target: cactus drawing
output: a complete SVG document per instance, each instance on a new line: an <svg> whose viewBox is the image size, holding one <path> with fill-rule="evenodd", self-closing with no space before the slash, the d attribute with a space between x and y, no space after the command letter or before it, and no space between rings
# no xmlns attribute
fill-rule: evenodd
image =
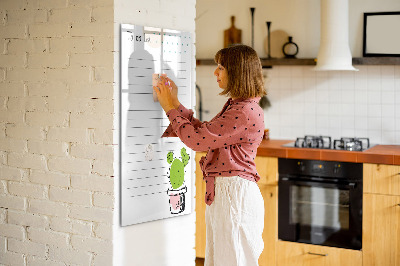
<svg viewBox="0 0 400 266"><path fill-rule="evenodd" d="M184 167L188 164L190 157L187 153L185 148L181 148L181 160L174 158L173 152L168 152L167 157L167 163L171 164L170 171L170 175L169 177L172 188L167 190L167 194L169 195L169 201L171 214L177 214L183 212L185 209L185 194L187 190L186 186L183 186L184 180Z"/></svg>
<svg viewBox="0 0 400 266"><path fill-rule="evenodd" d="M168 152L167 157L167 161L170 165L171 163L170 172L170 182L173 189L176 189L183 185L184 179L184 167L188 164L189 160L190 159L189 154L186 153L186 149L182 147L181 151L181 155L182 161L178 159L173 157L173 152Z"/></svg>

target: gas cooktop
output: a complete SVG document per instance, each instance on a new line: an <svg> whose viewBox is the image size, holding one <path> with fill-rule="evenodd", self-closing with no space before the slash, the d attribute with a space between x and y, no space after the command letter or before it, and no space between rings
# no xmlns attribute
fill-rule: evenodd
<svg viewBox="0 0 400 266"><path fill-rule="evenodd" d="M330 149L336 150L355 151L362 151L366 150L370 148L375 145L370 145L369 138L344 137L337 139L332 142L331 137L329 136L317 136L307 135L303 137L298 137L295 142L289 143L282 146L288 147L305 148Z"/></svg>

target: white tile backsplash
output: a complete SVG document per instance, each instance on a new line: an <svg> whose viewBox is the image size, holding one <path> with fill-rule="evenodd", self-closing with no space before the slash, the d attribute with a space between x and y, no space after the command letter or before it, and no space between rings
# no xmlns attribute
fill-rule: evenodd
<svg viewBox="0 0 400 266"><path fill-rule="evenodd" d="M395 82L394 75L388 75L387 77L386 75L384 79L382 79L382 92L393 91L395 90Z"/></svg>
<svg viewBox="0 0 400 266"><path fill-rule="evenodd" d="M358 71L338 71L334 72L322 71L313 71L313 66L275 66L271 69L263 70L267 77L265 81L268 93L268 97L272 105L269 109L264 111L266 128L270 128L270 137L276 139L291 139L308 134L328 135L335 139L342 137L370 137L371 143L388 144L400 144L400 66L375 66L357 65ZM227 98L218 94L220 91L213 75L214 66L197 66L197 83L202 91L203 110L208 110L209 114L203 114L203 120L209 120L220 111Z"/></svg>
<svg viewBox="0 0 400 266"><path fill-rule="evenodd" d="M367 91L368 99L368 104L373 104L371 105L377 104L381 105L381 91L379 90L377 91Z"/></svg>
<svg viewBox="0 0 400 266"><path fill-rule="evenodd" d="M383 105L388 104L394 104L395 102L395 91L393 90L389 91L382 91L382 95L381 102Z"/></svg>
<svg viewBox="0 0 400 266"><path fill-rule="evenodd" d="M387 104L383 104L382 107L382 118L391 118L393 121L393 119L395 116L395 106L393 105Z"/></svg>
<svg viewBox="0 0 400 266"><path fill-rule="evenodd" d="M396 143L399 139L400 141L400 134L398 134L400 131L400 118L398 115L395 120L395 124L396 128L395 126L396 134L396 139L397 137Z"/></svg>
<svg viewBox="0 0 400 266"><path fill-rule="evenodd" d="M382 106L374 103L375 104L370 104L368 105L367 116L370 118L380 118L382 115L382 109L381 111Z"/></svg>
<svg viewBox="0 0 400 266"><path fill-rule="evenodd" d="M381 73L382 77L387 78L391 80L395 79L394 78L395 70L395 66L381 66Z"/></svg>

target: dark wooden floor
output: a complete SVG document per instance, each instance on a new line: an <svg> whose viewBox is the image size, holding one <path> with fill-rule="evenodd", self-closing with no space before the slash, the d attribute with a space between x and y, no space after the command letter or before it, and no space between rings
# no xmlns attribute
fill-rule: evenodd
<svg viewBox="0 0 400 266"><path fill-rule="evenodd" d="M196 266L204 266L204 259L202 258L196 258L195 263L196 261Z"/></svg>

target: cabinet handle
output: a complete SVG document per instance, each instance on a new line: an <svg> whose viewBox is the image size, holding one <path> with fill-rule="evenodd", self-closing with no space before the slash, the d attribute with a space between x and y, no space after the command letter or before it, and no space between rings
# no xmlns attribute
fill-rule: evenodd
<svg viewBox="0 0 400 266"><path fill-rule="evenodd" d="M322 254L318 253L308 252L308 254L313 255L324 256L328 256L328 254Z"/></svg>

